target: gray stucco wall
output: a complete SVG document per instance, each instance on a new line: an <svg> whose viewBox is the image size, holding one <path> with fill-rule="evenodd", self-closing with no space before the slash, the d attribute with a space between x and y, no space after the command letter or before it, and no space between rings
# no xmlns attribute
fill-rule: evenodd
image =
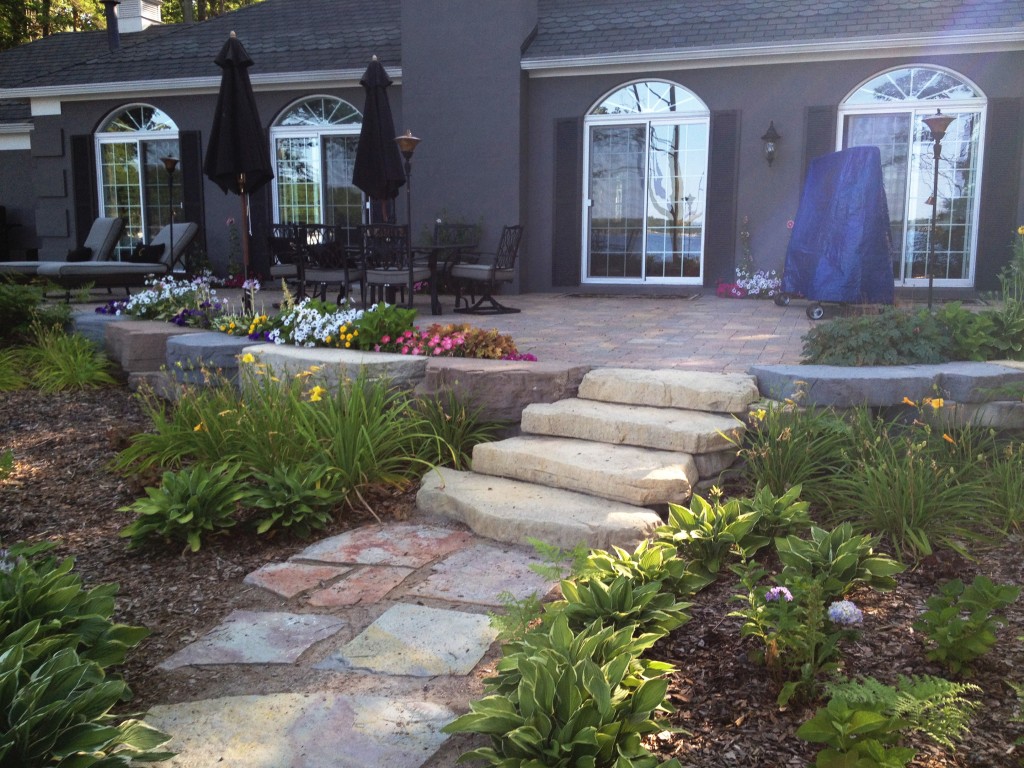
<svg viewBox="0 0 1024 768"><path fill-rule="evenodd" d="M8 244L11 250L10 257L16 259L25 258L25 250L37 248L37 241L35 233L35 199L31 172L32 162L30 150L0 150L0 204L6 208L8 223L20 225L11 229L8 235Z"/></svg>
<svg viewBox="0 0 1024 768"><path fill-rule="evenodd" d="M937 65L953 69L976 83L989 98L1020 98L1024 93L1024 52L954 56L864 60L680 70L653 70L649 72L562 77L530 77L527 109L530 119L528 134L530 186L525 208L528 262L522 266L523 291L550 291L555 121L561 118L581 117L606 94L625 83L646 79L668 79L691 89L713 111L738 110L741 114L737 224L748 216L755 266L760 269L782 269L789 236L787 222L795 216L800 197L804 165L805 112L808 107L838 105L854 88L881 71L907 64ZM775 163L770 168L763 157L761 137L772 120L782 137ZM1024 146L1024 126L1004 141L1016 142L1018 158ZM1018 221L1024 222L1024 194L1019 194ZM737 236L734 255L738 261L742 248ZM1016 223L1006 222L1008 242ZM1018 190L1024 190L1023 174ZM715 275L708 275L713 286Z"/></svg>
<svg viewBox="0 0 1024 768"><path fill-rule="evenodd" d="M521 223L520 196L525 193L522 119L527 115L523 101L524 79L520 71L521 45L536 25L536 1L511 3L470 0L406 0L402 4L402 47L404 122L395 125L400 134L407 128L423 140L414 155L412 171L413 234L420 237L444 211L451 218L484 225L483 249L493 249L503 225ZM400 221L405 217L404 189L401 194Z"/></svg>

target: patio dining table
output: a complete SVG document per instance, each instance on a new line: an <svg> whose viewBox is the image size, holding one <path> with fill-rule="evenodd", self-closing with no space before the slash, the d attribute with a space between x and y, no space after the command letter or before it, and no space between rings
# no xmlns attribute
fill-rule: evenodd
<svg viewBox="0 0 1024 768"><path fill-rule="evenodd" d="M448 274L452 265L458 262L463 251L471 249L475 247L474 243L469 242L465 243L451 243L432 245L414 249L414 257L425 257L430 273L431 315L442 315L444 311L438 294L439 284Z"/></svg>

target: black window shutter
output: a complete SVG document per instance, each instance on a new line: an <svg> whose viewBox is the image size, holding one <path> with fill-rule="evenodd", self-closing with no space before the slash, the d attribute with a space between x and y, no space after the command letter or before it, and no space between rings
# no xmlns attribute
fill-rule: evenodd
<svg viewBox="0 0 1024 768"><path fill-rule="evenodd" d="M832 105L808 107L805 114L805 133L803 179L805 179L810 162L817 157L834 152L836 144L836 127L837 107Z"/></svg>
<svg viewBox="0 0 1024 768"><path fill-rule="evenodd" d="M1010 247L1020 222L1015 220L1020 196L1019 184L1024 143L1024 107L1020 98L993 98L988 102L984 151L985 155L981 193L975 280L975 289L992 290L999 287L997 275L1010 256Z"/></svg>
<svg viewBox="0 0 1024 768"><path fill-rule="evenodd" d="M182 207L179 219L184 222L195 222L200 226L196 241L205 249L204 203L201 136L199 131L181 131L179 135L179 147L181 159Z"/></svg>
<svg viewBox="0 0 1024 768"><path fill-rule="evenodd" d="M76 243L80 246L91 228L92 224L98 213L97 186L93 150L93 141L91 135L75 135L70 138L74 219Z"/></svg>
<svg viewBox="0 0 1024 768"><path fill-rule="evenodd" d="M582 191L582 156L583 122L581 118L556 119L555 130L555 164L552 247L552 287L569 287L579 285L581 258L581 219L583 210Z"/></svg>
<svg viewBox="0 0 1024 768"><path fill-rule="evenodd" d="M740 111L714 111L711 116L710 133L710 149L707 200L707 229L705 235L704 286L715 286L719 280L730 281L734 273L736 242L736 221L739 155Z"/></svg>

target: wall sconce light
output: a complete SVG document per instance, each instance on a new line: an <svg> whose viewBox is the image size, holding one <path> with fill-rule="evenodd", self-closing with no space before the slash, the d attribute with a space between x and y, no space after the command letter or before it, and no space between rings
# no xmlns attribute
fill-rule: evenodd
<svg viewBox="0 0 1024 768"><path fill-rule="evenodd" d="M782 138L775 128L773 121L770 121L769 127L765 133L761 138L763 142L763 153L770 168L775 160L777 150L777 144Z"/></svg>

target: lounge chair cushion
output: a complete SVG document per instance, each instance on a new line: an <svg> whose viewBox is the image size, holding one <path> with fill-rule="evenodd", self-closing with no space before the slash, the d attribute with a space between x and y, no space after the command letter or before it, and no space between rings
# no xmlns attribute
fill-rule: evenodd
<svg viewBox="0 0 1024 768"><path fill-rule="evenodd" d="M66 262L82 262L92 260L93 252L92 248L85 246L71 249L67 252Z"/></svg>
<svg viewBox="0 0 1024 768"><path fill-rule="evenodd" d="M82 246L91 249L93 260L100 261L109 260L115 246L120 238L124 224L122 219L114 217L102 217L95 220Z"/></svg>

